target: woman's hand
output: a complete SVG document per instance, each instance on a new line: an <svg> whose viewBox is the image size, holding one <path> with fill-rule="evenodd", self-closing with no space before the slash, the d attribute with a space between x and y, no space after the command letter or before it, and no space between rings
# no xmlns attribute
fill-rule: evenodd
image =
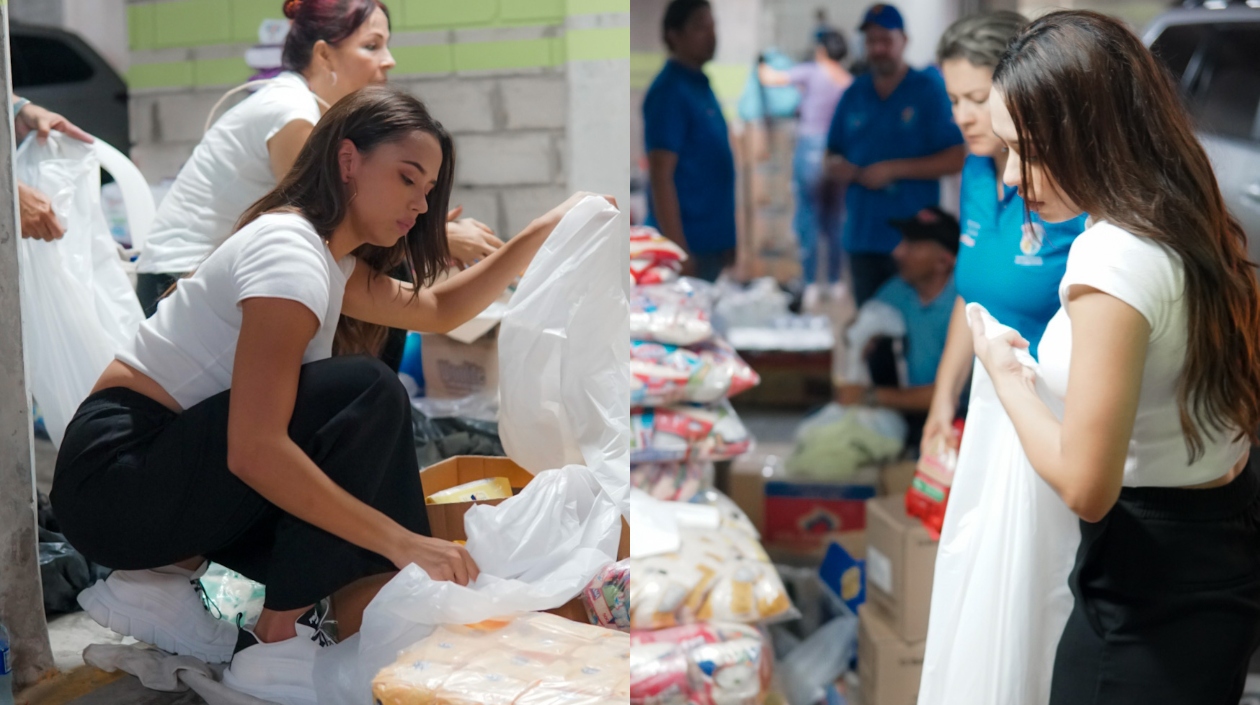
<svg viewBox="0 0 1260 705"><path fill-rule="evenodd" d="M503 246L503 242L497 237L491 228L471 218L458 219L463 210L461 205L452 210L448 215L446 230L450 255L464 267L470 266L475 262L485 258Z"/></svg>
<svg viewBox="0 0 1260 705"><path fill-rule="evenodd" d="M920 451L921 455L928 455L930 449L943 438L949 438L953 431L953 422L957 412L956 407L946 401L934 402L929 412L922 435Z"/></svg>
<svg viewBox="0 0 1260 705"><path fill-rule="evenodd" d="M61 115L48 110L32 103L28 103L16 116L15 125L19 142L32 130L37 131L37 138L40 143L45 142L52 130L57 130L75 139L91 144L94 140L92 136L76 126Z"/></svg>
<svg viewBox="0 0 1260 705"><path fill-rule="evenodd" d="M1025 386L1030 389L1035 388L1035 373L1021 363L1014 353L1018 349L1028 350L1029 343L1012 329L995 338L989 338L986 334L983 315L978 311L972 311L967 314L972 333L975 353L993 381L995 388L1001 389L1012 384Z"/></svg>
<svg viewBox="0 0 1260 705"><path fill-rule="evenodd" d="M61 238L64 234L64 229L57 217L47 196L39 191L20 183L18 187L20 222L20 233L23 238L51 241Z"/></svg>
<svg viewBox="0 0 1260 705"><path fill-rule="evenodd" d="M416 534L407 533L401 540L395 550L388 557L400 570L413 563L426 572L432 580L453 582L464 587L475 581L479 575L479 569L466 549L461 545Z"/></svg>

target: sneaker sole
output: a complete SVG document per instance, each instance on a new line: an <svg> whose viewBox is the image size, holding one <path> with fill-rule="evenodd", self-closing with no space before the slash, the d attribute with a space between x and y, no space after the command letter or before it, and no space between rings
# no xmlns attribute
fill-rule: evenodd
<svg viewBox="0 0 1260 705"><path fill-rule="evenodd" d="M119 600L104 579L78 593L77 601L87 614L101 626L174 654L191 656L210 663L228 663L232 658L234 645L226 647L208 643L192 643L177 637L171 632L147 618L147 614Z"/></svg>
<svg viewBox="0 0 1260 705"><path fill-rule="evenodd" d="M275 685L255 686L242 683L233 673L230 667L223 672L222 681L224 685L238 692L282 705L316 705L317 699L312 691L295 686Z"/></svg>

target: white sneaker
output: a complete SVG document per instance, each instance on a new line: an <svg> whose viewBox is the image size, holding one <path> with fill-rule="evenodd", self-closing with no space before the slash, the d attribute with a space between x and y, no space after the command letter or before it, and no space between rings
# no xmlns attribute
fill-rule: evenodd
<svg viewBox="0 0 1260 705"><path fill-rule="evenodd" d="M819 310L823 299L823 287L817 283L807 285L803 295L801 308L803 312L810 313L814 313Z"/></svg>
<svg viewBox="0 0 1260 705"><path fill-rule="evenodd" d="M196 657L210 663L223 663L231 659L237 636L237 627L210 614L203 600L199 579L208 566L208 562L191 574L174 569L123 571L115 571L108 577L82 591L77 598L79 605L99 624L125 636L129 636L171 653Z"/></svg>
<svg viewBox="0 0 1260 705"><path fill-rule="evenodd" d="M329 632L335 630L335 622L327 619L328 602L324 601L298 619L296 625L297 636L286 640L272 643L263 643L249 630L241 630L238 637L237 650L223 676L223 683L233 690L282 705L316 705L317 700L313 677L313 668L316 655L321 648L335 643Z"/></svg>

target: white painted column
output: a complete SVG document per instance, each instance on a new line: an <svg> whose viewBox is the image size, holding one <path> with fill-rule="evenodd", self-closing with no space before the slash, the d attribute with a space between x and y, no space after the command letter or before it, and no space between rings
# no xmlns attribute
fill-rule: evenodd
<svg viewBox="0 0 1260 705"><path fill-rule="evenodd" d="M11 94L12 78L9 63L8 6L0 1L0 78L4 82L0 104L0 144L7 145L6 156L0 160L0 332L0 422L0 617L10 632L15 684L19 687L36 682L55 668L44 613L39 569L32 427L28 400L22 341L18 263L18 211L14 176L15 158Z"/></svg>
<svg viewBox="0 0 1260 705"><path fill-rule="evenodd" d="M629 204L629 181L627 177L626 156L630 151L630 123L631 103L628 89L630 64L628 56L623 58L591 60L569 60L567 64L568 106L565 153L567 182L570 191L585 190L614 195L624 207ZM629 15L624 13L569 16L566 21L566 31L623 28L629 27Z"/></svg>

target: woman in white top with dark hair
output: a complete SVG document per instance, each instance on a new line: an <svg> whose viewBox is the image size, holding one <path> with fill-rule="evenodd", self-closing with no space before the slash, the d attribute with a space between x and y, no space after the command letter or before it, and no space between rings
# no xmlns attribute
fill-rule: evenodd
<svg viewBox="0 0 1260 705"><path fill-rule="evenodd" d="M223 115L210 128L187 161L160 206L138 262L137 294L147 317L152 315L160 298L177 279L194 269L230 235L242 213L285 176L324 110L343 97L367 85L384 82L395 62L388 48L390 25L388 10L381 0L286 0L283 11L292 23L281 54L284 71ZM488 228L468 218L447 226L451 257L468 265L502 245Z"/></svg>
<svg viewBox="0 0 1260 705"><path fill-rule="evenodd" d="M1242 229L1227 211L1211 167L1168 72L1122 22L1093 12L1057 12L1034 21L1018 34L995 70L990 104L994 131L1010 150L1004 178L1045 221L1061 222L1089 212L1090 225L1073 243L1059 293L1062 305L1040 340L1038 382L1013 354L1028 343L1012 332L989 339L978 310L972 316L974 346L1036 472L1080 518L1080 543L1069 584L1075 601L1054 657L1051 705L1134 704L1235 705L1241 697L1250 657L1260 642L1260 481L1247 457L1260 425L1260 293ZM1049 400L1063 403L1057 414L1037 392L1040 385Z"/></svg>
<svg viewBox="0 0 1260 705"><path fill-rule="evenodd" d="M78 596L83 609L103 625L176 653L230 663L225 683L274 703L314 704L313 668L316 651L330 642L328 597L343 637L357 631L364 607L395 571L414 562L433 579L467 584L479 571L464 547L431 538L413 439L410 400L397 375L376 358L333 354L333 333L353 336L366 349L390 327L446 333L484 310L529 263L581 193L537 220L476 266L434 285L448 257L444 225L455 165L451 138L416 98L388 86L370 86L340 100L320 121L285 178L242 216L240 228L175 289L105 372L66 429L50 497L68 541L90 559L117 570ZM195 587L210 560L266 585L265 608L253 629L239 629L206 613ZM417 287L387 276L400 264L416 275Z"/></svg>

